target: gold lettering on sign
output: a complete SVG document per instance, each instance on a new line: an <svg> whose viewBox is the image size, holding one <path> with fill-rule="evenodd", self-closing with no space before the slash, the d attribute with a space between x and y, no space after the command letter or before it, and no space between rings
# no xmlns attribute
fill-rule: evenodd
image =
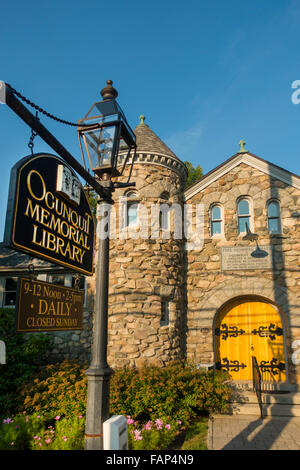
<svg viewBox="0 0 300 470"><path fill-rule="evenodd" d="M27 278L20 278L19 295L17 306L17 331L47 331L63 329L82 329L82 321L84 293L75 289L56 285L40 281L31 280Z"/></svg>
<svg viewBox="0 0 300 470"><path fill-rule="evenodd" d="M27 197L26 209L24 215L33 220L32 243L45 249L52 253L56 253L72 261L83 264L84 256L91 248L88 242L88 237L90 230L90 220L93 218L87 213L83 216L79 214L58 197L51 192L47 190L46 184L41 174L37 170L32 170L28 173L27 180L27 187L31 198ZM34 190L32 176L38 178L41 184L40 190Z"/></svg>

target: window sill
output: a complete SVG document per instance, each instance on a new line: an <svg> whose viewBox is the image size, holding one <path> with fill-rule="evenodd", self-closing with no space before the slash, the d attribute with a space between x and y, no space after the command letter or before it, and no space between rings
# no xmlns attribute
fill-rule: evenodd
<svg viewBox="0 0 300 470"><path fill-rule="evenodd" d="M225 234L214 234L213 236L212 234L210 238L213 240L219 240L221 239L226 240Z"/></svg>

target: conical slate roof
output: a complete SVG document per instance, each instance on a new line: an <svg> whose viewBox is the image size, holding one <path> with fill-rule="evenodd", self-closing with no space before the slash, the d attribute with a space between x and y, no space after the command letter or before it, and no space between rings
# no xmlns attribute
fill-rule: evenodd
<svg viewBox="0 0 300 470"><path fill-rule="evenodd" d="M134 133L136 137L137 152L148 152L152 154L156 153L165 155L170 156L180 161L180 160L168 146L152 131L148 125L144 123L145 117L141 116L140 118L141 120L140 124L134 129Z"/></svg>

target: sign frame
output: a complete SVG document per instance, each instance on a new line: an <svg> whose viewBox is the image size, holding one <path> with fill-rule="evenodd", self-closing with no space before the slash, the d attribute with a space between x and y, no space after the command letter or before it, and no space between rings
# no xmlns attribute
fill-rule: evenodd
<svg viewBox="0 0 300 470"><path fill-rule="evenodd" d="M37 153L39 154L30 155L21 159L12 167L11 172L4 237L4 245L17 251L23 252L35 258L39 258L89 276L93 275L94 271L95 221L88 200L81 184L74 170L63 160L55 155L44 153ZM23 214L20 214L20 208L23 203L22 192L27 194L30 190L28 180L26 190L24 187L24 181L27 169L37 163L39 167L48 164L52 174L56 174L56 181L47 180L47 182L52 189L45 194L51 194L52 199L58 200L76 215L78 211L78 215L84 209L86 217L85 226L90 231L86 234L77 234L77 239L81 239L82 246L74 240L75 227L70 223L69 230L73 233L69 237L70 243L62 236L58 237L61 245L56 247L56 254L38 246L38 242L34 245L26 240L20 242L19 237L18 230L23 230L22 223L29 227L30 223ZM58 181L59 174L58 167L63 165L76 181L80 192L80 204L78 204L62 191L57 186L62 183ZM75 259L68 260L62 253L62 240L66 241L68 247L72 244L73 254L69 248L70 255ZM47 226L43 227L40 223L40 227L33 229L37 232L40 228L44 237L44 232L51 233L52 239L57 235L53 230L47 231ZM41 206L41 211L43 211L43 215L48 212L47 208ZM36 202L35 211L38 201L32 201L31 214L33 213L32 205ZM40 174L33 168L30 172ZM87 261L83 262L85 254ZM33 234L37 239L39 235ZM59 218L57 215L56 224ZM61 223L68 223L63 220ZM47 171L47 168L42 170Z"/></svg>
<svg viewBox="0 0 300 470"><path fill-rule="evenodd" d="M39 280L24 276L20 276L18 279L15 309L15 328L17 333L29 333L63 331L74 331L83 329L83 316L85 291ZM54 321L42 322L45 325L36 326L25 328L24 323L28 318L32 318L32 324L37 319L46 319ZM76 295L76 300L80 301L80 311L71 311L71 304L66 308L67 301L72 300ZM29 308L34 308L38 298L39 300L39 308L44 311L37 314L34 312L24 315L24 309ZM63 319L68 316L71 321L70 326L60 327L58 319ZM78 320L78 326L74 327L72 320ZM52 323L55 325L49 329L46 323ZM27 294L30 296L24 303L24 298ZM53 303L57 300L57 306ZM62 298L67 299L63 302ZM51 303L49 308L48 301ZM52 316L50 316L50 307L51 311ZM44 294L47 289L47 295ZM45 310L45 303L47 309ZM39 318L37 315L41 315Z"/></svg>

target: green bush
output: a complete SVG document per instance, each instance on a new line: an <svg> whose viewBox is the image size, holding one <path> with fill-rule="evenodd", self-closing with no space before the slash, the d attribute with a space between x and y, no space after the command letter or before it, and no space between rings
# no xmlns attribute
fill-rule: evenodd
<svg viewBox="0 0 300 470"><path fill-rule="evenodd" d="M226 382L228 377L223 373L218 373L214 376L212 372L204 372L183 363L174 363L162 368L151 366L140 369L124 369L116 370L111 377L110 386L110 410L111 414L129 415L141 422L154 421L158 418L169 421L180 420L187 423L197 416L226 410L230 390ZM82 366L68 361L62 363L45 367L33 381L23 388L21 392L23 399L23 408L29 413L42 413L50 417L57 415L67 418L76 415L85 415L87 384L87 379Z"/></svg>
<svg viewBox="0 0 300 470"><path fill-rule="evenodd" d="M11 418L7 418L3 420L2 425L0 425L0 450L23 450L30 449L33 437L33 436L44 433L45 428L43 420L37 415L28 416L25 414L21 414Z"/></svg>
<svg viewBox="0 0 300 470"><path fill-rule="evenodd" d="M158 417L168 420L173 417L187 423L197 416L217 412L226 411L230 390L227 384L228 376L220 371L215 374L211 371L206 372L180 362L175 362L165 367L161 368L150 366L138 370L132 369L124 369L116 372L112 377L110 395L111 408L115 414L129 415L139 420L154 420Z"/></svg>
<svg viewBox="0 0 300 470"><path fill-rule="evenodd" d="M23 409L28 413L41 413L50 418L54 416L60 416L68 418L77 415L85 415L86 402L87 382L84 372L84 368L80 365L71 361L65 361L59 364L51 365L46 366L37 376L33 381L24 386L20 392L23 399Z"/></svg>
<svg viewBox="0 0 300 470"><path fill-rule="evenodd" d="M84 421L83 416L75 416L69 419L60 419L60 416L56 416L50 425L47 419L37 414L29 415L23 413L11 418L4 419L2 425L0 425L0 450L80 450L84 448Z"/></svg>
<svg viewBox="0 0 300 470"><path fill-rule="evenodd" d="M128 428L128 443L129 449L136 450L166 450L174 440L175 436L178 432L180 428L180 421L175 421L171 424L158 418L153 422L151 420L144 424L134 421L129 415L127 420Z"/></svg>
<svg viewBox="0 0 300 470"><path fill-rule="evenodd" d="M24 382L28 382L44 361L45 353L49 351L50 347L50 338L43 334L30 334L30 336L20 333L16 333L15 327L14 310L1 308L0 311L0 340L4 340L6 347L6 365L0 365L0 418L15 412L19 403L19 395L18 390Z"/></svg>

